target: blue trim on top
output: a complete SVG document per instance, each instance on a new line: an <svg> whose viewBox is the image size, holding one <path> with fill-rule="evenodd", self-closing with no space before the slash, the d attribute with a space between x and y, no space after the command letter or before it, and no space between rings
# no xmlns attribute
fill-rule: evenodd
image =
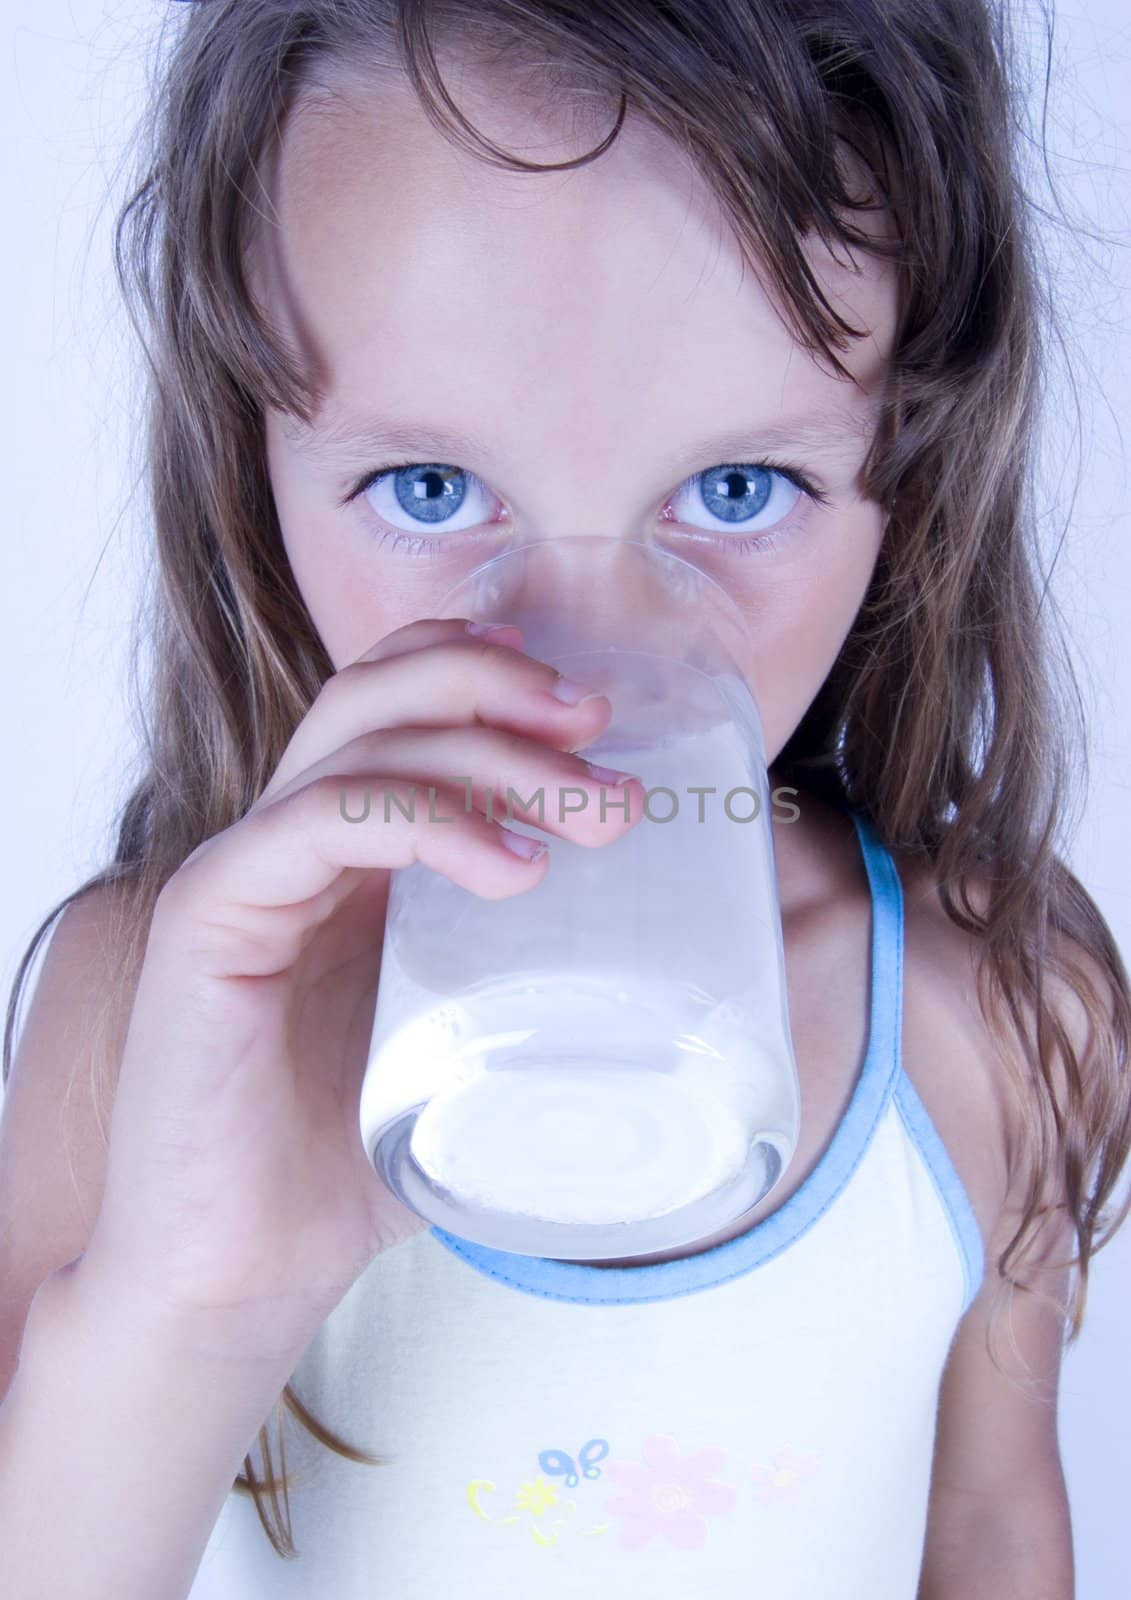
<svg viewBox="0 0 1131 1600"><path fill-rule="evenodd" d="M981 1287L985 1266L985 1251L980 1226L970 1203L966 1189L937 1130L912 1081L902 1068L893 1097L911 1137L915 1143L932 1178L956 1239L963 1266L965 1291L962 1313L966 1312Z"/></svg>
<svg viewBox="0 0 1131 1600"><path fill-rule="evenodd" d="M674 1298L725 1283L752 1270L793 1245L832 1205L863 1159L900 1074L900 1032L902 1023L903 899L899 876L892 859L863 815L849 811L857 830L872 896L869 1040L865 1060L846 1110L821 1159L793 1194L776 1210L736 1238L680 1259L623 1267L602 1267L504 1251L468 1241L434 1225L429 1231L442 1244L481 1273L527 1293L559 1301L605 1304L641 1303Z"/></svg>

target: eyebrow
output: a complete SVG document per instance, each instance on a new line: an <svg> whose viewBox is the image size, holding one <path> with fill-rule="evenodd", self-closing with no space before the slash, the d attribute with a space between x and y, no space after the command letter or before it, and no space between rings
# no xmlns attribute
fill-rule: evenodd
<svg viewBox="0 0 1131 1600"><path fill-rule="evenodd" d="M379 457L396 454L418 460L429 458L449 464L470 458L489 459L492 453L486 442L469 433L430 425L371 418L345 419L324 427L316 425L286 432L296 449L312 463L330 466L363 465ZM811 448L863 445L870 438L876 419L872 412L851 412L839 407L824 407L795 418L778 418L761 426L753 425L702 438L683 452L688 461L706 457L715 462L738 458L742 452L790 445Z"/></svg>

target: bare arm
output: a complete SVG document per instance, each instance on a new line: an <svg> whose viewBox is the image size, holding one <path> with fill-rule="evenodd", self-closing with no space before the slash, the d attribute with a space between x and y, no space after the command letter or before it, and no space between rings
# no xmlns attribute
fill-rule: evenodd
<svg viewBox="0 0 1131 1600"><path fill-rule="evenodd" d="M1021 1223L1025 1193L1021 1138L1022 1117L1014 1092L1003 1094L1004 1171L1015 1172L986 1251L986 1279L956 1332L941 1384L927 1532L917 1600L1075 1600L1074 1557L1069 1502L1060 1458L1057 1411L1069 1270L1077 1240L1063 1193L1051 1177L1045 1187L1046 1210L1036 1235L1012 1270L1033 1292L1007 1286L1000 1273L999 1260ZM1082 1006L1064 981L1050 979L1049 988L1086 1074L1091 1043ZM1102 984L1102 974L1089 962L1095 981Z"/></svg>
<svg viewBox="0 0 1131 1600"><path fill-rule="evenodd" d="M110 1595L173 1600L188 1593L209 1533L256 1434L297 1363L286 1349L263 1358L261 1329L249 1340L233 1327L174 1319L97 1261L89 1242L103 1188L106 1152L97 1128L85 1071L78 1072L69 1122L61 1112L69 1097L68 1068L93 1007L113 977L114 956L106 938L107 894L100 890L67 908L52 935L16 1054L0 1121L0 1585L5 1600L102 1600ZM122 1015L111 1029L111 1048L119 1051L125 1030Z"/></svg>
<svg viewBox="0 0 1131 1600"><path fill-rule="evenodd" d="M983 1287L961 1324L949 1356L941 1391L926 1540L917 1600L1074 1600L1074 1562L1070 1515L1057 1438L1057 1391L1062 1344L1062 1318L1053 1307L1015 1290L996 1316L991 1347L1003 1371L994 1365L986 1343L997 1258L1014 1229L1002 1222L994 1239ZM1048 1294L1063 1296L1065 1272L1046 1270L1037 1273L1027 1263L1023 1278ZM1048 1229L1043 1253L1066 1258L1072 1247L1067 1230Z"/></svg>
<svg viewBox="0 0 1131 1600"><path fill-rule="evenodd" d="M0 1118L0 1592L5 1600L178 1600L189 1593L209 1536L254 1439L303 1353L291 1319L280 1317L272 1329L233 1310L226 1317L179 1309L145 1287L96 1241L95 1226L105 1185L107 1147L98 1125L86 1059L69 1069L88 1038L90 1018L115 979L116 957L108 936L110 894L98 889L66 909L52 933L17 1048ZM124 1046L132 994L121 994L107 1036L113 1077Z"/></svg>
<svg viewBox="0 0 1131 1600"><path fill-rule="evenodd" d="M329 680L296 730L268 786L244 817L201 843L164 885L150 919L144 962L131 995L121 996L104 900L86 895L64 913L50 946L5 1097L0 1133L0 1546L5 1600L176 1600L186 1594L239 1465L314 1333L375 1255L425 1225L380 1184L359 1137L358 1110L375 985L390 872L419 860L489 899L529 891L547 868L511 853L497 821L467 807L439 829L401 809L386 829L341 828L338 796L347 777L379 783L403 797L453 771L473 773L479 798L510 783L526 791L547 776L599 784L577 751L609 718L607 697L560 701L555 669L511 647L470 636L459 617L406 623ZM87 1069L87 1023L104 992L114 997L113 1086L109 1144L101 1137ZM596 848L640 820L638 809L599 828L580 813L546 827ZM67 1140L68 1102L78 1125Z"/></svg>
<svg viewBox="0 0 1131 1600"><path fill-rule="evenodd" d="M295 1353L251 1361L232 1354L239 1344L229 1329L187 1324L142 1301L85 1257L47 1277L33 1298L13 1380L0 1407L0 1532L6 1600L118 1600L122 1595L180 1600L188 1594L215 1521L253 1439L298 1361Z"/></svg>

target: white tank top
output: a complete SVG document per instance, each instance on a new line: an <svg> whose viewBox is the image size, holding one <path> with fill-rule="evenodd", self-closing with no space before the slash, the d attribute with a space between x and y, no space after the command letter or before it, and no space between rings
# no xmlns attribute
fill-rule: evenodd
<svg viewBox="0 0 1131 1600"><path fill-rule="evenodd" d="M954 1330L981 1283L985 1260L979 1228L960 1179L901 1063L903 897L894 861L863 817L854 815L872 893L871 1012L868 1052L844 1116L814 1170L786 1202L739 1237L684 1259L616 1269L522 1256L474 1245L432 1227L377 1258L347 1293L307 1350L291 1382L306 1405L343 1438L389 1460L371 1467L331 1454L288 1419L291 1521L298 1559L281 1559L270 1546L250 1498L229 1494L202 1560L190 1600L494 1600L513 1594L555 1600L642 1594L662 1600L733 1600L740 1592L796 1600L867 1595L869 1600L914 1600L922 1557L939 1385Z"/></svg>

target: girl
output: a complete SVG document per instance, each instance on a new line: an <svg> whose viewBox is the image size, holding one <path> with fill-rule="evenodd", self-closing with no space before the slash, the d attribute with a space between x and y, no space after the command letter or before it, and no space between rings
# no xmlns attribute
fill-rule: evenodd
<svg viewBox="0 0 1131 1600"><path fill-rule="evenodd" d="M1056 852L1071 758L1038 595L1028 485L1042 354L1030 214L1017 181L1004 23L977 0L925 0L914 8L788 1L204 0L183 12L156 103L147 171L121 217L118 262L151 362L150 474L157 575L148 770L124 808L114 862L65 901L10 1074L3 1130L0 1529L9 1595L358 1597L577 1593L955 1600L981 1594L1072 1595L1071 1537L1056 1441L1056 1385L1065 1328L1079 1332L1090 1257L1127 1213L1110 1204L1131 1140L1127 974L1101 913ZM607 725L611 707L525 652L514 630L483 633L432 613L459 570L512 543L587 531L656 540L724 582L743 612L773 784L797 795L797 821L773 820L803 1125L795 1161L755 1211L695 1250L588 1265L485 1251L423 1224L384 1192L356 1128L390 870L417 859L488 899L532 892L553 869L553 834L609 850L641 814L548 818L549 853L533 854L484 812L485 786L599 782L579 753ZM337 808L347 779L408 790L471 773L475 803L443 828L393 812L389 827L343 828Z"/></svg>

